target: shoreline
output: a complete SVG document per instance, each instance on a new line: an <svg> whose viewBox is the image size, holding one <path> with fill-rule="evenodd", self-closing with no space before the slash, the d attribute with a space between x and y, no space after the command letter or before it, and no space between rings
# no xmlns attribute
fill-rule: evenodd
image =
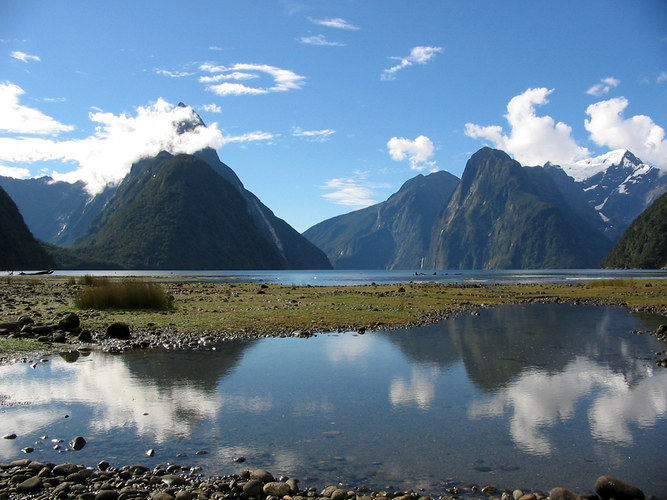
<svg viewBox="0 0 667 500"><path fill-rule="evenodd" d="M463 484L451 478L441 491L401 490L388 486L383 489L372 489L366 486L343 483L303 487L299 486L300 479L274 475L263 469L244 469L237 473L209 476L201 473L201 468L168 463L151 468L138 464L115 467L105 460L100 461L96 467L70 463L43 463L25 458L0 464L0 498L49 498L87 500L126 500L133 499L178 500L240 499L257 500L440 500L471 499L506 500L594 500L630 499L645 500L644 492L622 480L603 475L598 478L587 492L573 492L562 487L555 487L548 491L504 487L493 484ZM660 500L654 496L648 496L653 500Z"/></svg>
<svg viewBox="0 0 667 500"><path fill-rule="evenodd" d="M545 303L625 307L636 313L646 313L664 316L667 324L667 280L610 280L603 282L568 284L452 284L412 283L379 285L317 286L295 286L255 283L230 283L225 281L169 280L142 279L138 281L157 282L173 299L174 307L165 311L140 310L136 311L78 309L75 305L75 297L85 286L71 278L47 276L22 276L0 281L0 364L28 361L32 358L80 349L101 349L119 352L129 349L164 347L175 349L199 348L230 340L248 340L267 337L308 337L317 334L351 332L363 333L378 330L397 330L428 325L462 314L494 306ZM112 323L125 323L131 333L128 339L109 338L106 331ZM76 326L70 329L61 327L60 322L69 314L76 316ZM667 340L667 336L662 332L660 340Z"/></svg>

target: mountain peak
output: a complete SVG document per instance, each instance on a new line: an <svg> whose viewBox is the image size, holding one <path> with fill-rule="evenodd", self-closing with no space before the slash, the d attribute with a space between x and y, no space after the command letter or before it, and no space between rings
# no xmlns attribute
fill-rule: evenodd
<svg viewBox="0 0 667 500"><path fill-rule="evenodd" d="M183 108L191 110L191 117L188 119L180 121L177 125L177 131L179 135L193 131L200 127L207 128L205 123L197 112L191 107L187 105L182 102L178 102L177 108Z"/></svg>
<svg viewBox="0 0 667 500"><path fill-rule="evenodd" d="M596 157L584 159L568 165L560 166L564 171L577 182L582 182L602 172L606 171L613 166L619 166L635 168L646 165L629 151L625 149L617 149Z"/></svg>

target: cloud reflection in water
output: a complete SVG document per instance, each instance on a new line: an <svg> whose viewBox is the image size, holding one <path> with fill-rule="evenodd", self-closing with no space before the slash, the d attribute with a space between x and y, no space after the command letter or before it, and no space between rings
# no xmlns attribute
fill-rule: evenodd
<svg viewBox="0 0 667 500"><path fill-rule="evenodd" d="M566 365L562 371L554 373L537 370L525 371L513 382L493 395L470 403L468 407L468 416L473 419L488 417L502 417L508 407L514 412L510 420L510 435L517 446L526 452L535 455L549 455L554 451L552 441L547 434L549 428L574 418L577 404L585 397L592 398L588 418L591 436L617 444L632 444L633 440L629 425L636 423L644 427L651 426L667 412L667 373L662 373L642 380L632 387L624 376L588 358L578 357Z"/></svg>

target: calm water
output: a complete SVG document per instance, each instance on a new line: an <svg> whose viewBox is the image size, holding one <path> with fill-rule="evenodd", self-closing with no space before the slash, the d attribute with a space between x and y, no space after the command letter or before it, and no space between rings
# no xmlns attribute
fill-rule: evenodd
<svg viewBox="0 0 667 500"><path fill-rule="evenodd" d="M289 285L336 286L370 284L374 282L378 284L414 282L475 283L504 283L570 282L616 278L644 278L667 279L667 270L602 270L598 269L578 270L483 270L429 271L425 272L404 270L367 270L245 271L56 271L54 275L76 276L89 275L134 276L161 277L167 279L191 278L245 282L262 282Z"/></svg>
<svg viewBox="0 0 667 500"><path fill-rule="evenodd" d="M32 368L28 363L0 367L0 434L17 433L17 440L0 439L0 461L22 458L21 447L34 446L33 460L95 464L103 457L115 465L138 462L150 466L168 462L202 466L204 475L224 474L257 467L302 479L302 486L322 486L340 481L373 487L425 488L427 492L442 491L450 478L469 484L548 490L558 484L582 492L591 489L599 474L612 474L641 487L648 495L667 496L667 369L654 367L654 353L666 348L649 335L635 335L631 331L655 329L664 318L629 314L624 308L543 305L497 307L425 327L402 331L321 335L310 339L268 339L220 344L215 350L182 352L156 351L118 355L95 353L86 356L54 357ZM52 438L68 441L81 434L89 443L80 451L54 451ZM241 465L231 460L240 455L248 460ZM156 450L153 458L144 455L147 449Z"/></svg>

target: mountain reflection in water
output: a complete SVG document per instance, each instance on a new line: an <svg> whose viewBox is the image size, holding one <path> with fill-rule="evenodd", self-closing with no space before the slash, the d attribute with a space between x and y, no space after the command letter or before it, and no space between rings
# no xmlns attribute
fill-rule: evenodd
<svg viewBox="0 0 667 500"><path fill-rule="evenodd" d="M136 351L121 355L99 353L54 357L32 369L27 363L0 367L0 433L17 433L17 440L0 440L0 461L20 458L23 446L35 447L32 458L43 461L74 461L94 466L102 457L116 463L143 463L150 466L166 461L203 466L205 474L222 474L256 466L322 485L340 481L380 488L390 484L403 489L422 487L436 492L448 477L479 484L492 482L500 486L548 489L559 484L574 489L590 488L598 475L613 474L639 486L648 494L666 495L662 474L667 468L663 451L667 426L667 370L655 368L651 356L665 347L649 335L633 335L632 330L656 329L662 317L632 315L622 308L546 305L506 306L480 310L480 316L465 315L434 325L401 331L320 335L310 339L273 339L223 343L208 351ZM80 434L89 442L83 450L58 456L51 438L70 439ZM231 461L239 455L248 459L242 466ZM148 448L156 449L155 458L143 455ZM204 449L209 455L194 455Z"/></svg>

